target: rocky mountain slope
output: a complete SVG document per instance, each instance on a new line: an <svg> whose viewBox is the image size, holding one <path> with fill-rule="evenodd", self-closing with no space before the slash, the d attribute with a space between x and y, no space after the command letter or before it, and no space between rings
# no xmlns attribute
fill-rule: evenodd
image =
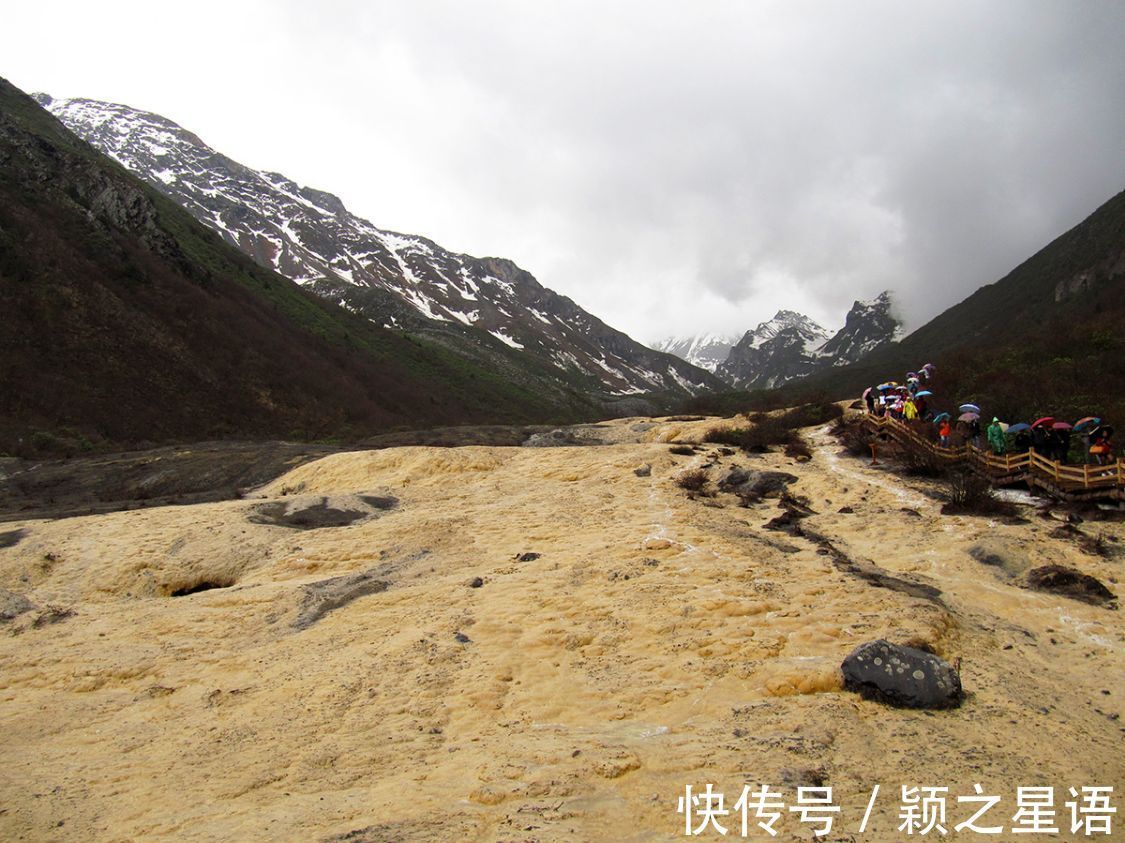
<svg viewBox="0 0 1125 843"><path fill-rule="evenodd" d="M747 332L731 350L726 360L716 368L716 374L732 385L748 389L769 389L803 378L820 369L849 364L896 338L900 325L893 313L893 301L888 291L871 301L856 301L848 313L844 327L832 334L806 316L789 310L781 310L770 320Z"/></svg>
<svg viewBox="0 0 1125 843"><path fill-rule="evenodd" d="M893 300L890 291L885 291L872 301L856 301L846 316L845 325L835 334L816 350L817 356L828 365L839 366L855 363L875 349L901 338L901 323L893 313Z"/></svg>
<svg viewBox="0 0 1125 843"><path fill-rule="evenodd" d="M253 263L176 205L82 141L22 92L0 79L0 375L0 451L49 450L62 439L83 446L101 439L116 443L239 435L319 437L369 433L387 429L484 421L545 421L591 417L605 410L561 383L547 365L539 372L525 363L500 371L453 354L441 346L377 326Z"/></svg>
<svg viewBox="0 0 1125 843"><path fill-rule="evenodd" d="M781 310L771 319L746 332L717 370L717 374L732 385L742 388L770 388L793 379L803 377L813 370L817 364L816 349L831 337L825 329L809 318L793 311Z"/></svg>
<svg viewBox="0 0 1125 843"><path fill-rule="evenodd" d="M425 335L485 365L500 365L497 355L506 349L522 352L576 388L621 396L663 390L683 394L721 386L713 377L676 357L648 349L541 284L509 260L452 253L426 238L383 230L349 212L336 195L295 184L282 174L251 169L215 151L195 135L163 117L124 106L84 99L55 99L40 93L36 99L73 131L185 208L197 219L258 262L382 326Z"/></svg>

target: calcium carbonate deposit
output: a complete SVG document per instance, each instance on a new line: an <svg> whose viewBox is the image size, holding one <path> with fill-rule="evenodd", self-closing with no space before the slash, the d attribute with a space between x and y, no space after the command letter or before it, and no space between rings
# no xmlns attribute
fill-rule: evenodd
<svg viewBox="0 0 1125 843"><path fill-rule="evenodd" d="M844 455L818 430L811 462L700 447L689 455L671 454L668 442L698 442L715 421L650 423L632 418L586 429L598 446L539 448L401 448L334 455L298 468L240 500L3 525L13 536L0 551L0 734L0 837L7 840L673 840L709 818L685 790L723 792L725 814L711 814L736 839L742 834L735 803L745 786L771 785L790 807L799 787L830 787L837 811L829 840L901 840L902 786L948 786L946 830L973 813L956 798L981 790L1002 797L990 824L1011 828L1018 787L1052 786L1061 839L1068 839L1070 787L1114 786L1113 803L1121 807L1125 629L1115 608L1025 588L1025 570L1052 563L1070 565L1120 591L1122 523L1083 524L1105 540L1108 556L1090 552L1026 506L1024 523L944 515L925 487ZM965 695L960 707L934 711L895 708L844 690L839 664L860 644L878 639L920 648L958 667ZM713 486L733 466L794 474L787 493L803 507L797 529L763 529L783 511L776 496L746 506ZM810 840L816 827L785 807L770 837L750 814L749 839ZM690 496L676 478L699 467L712 481ZM881 787L862 834L857 833L876 784ZM721 839L711 824L699 836Z"/></svg>

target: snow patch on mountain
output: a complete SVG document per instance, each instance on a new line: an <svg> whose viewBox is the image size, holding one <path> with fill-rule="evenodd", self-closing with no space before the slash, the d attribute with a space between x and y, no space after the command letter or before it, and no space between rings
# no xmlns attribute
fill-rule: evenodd
<svg viewBox="0 0 1125 843"><path fill-rule="evenodd" d="M75 133L177 202L197 219L258 262L384 326L425 332L444 322L444 331L468 332L470 348L481 345L472 332L485 331L513 350L537 356L571 378L576 372L596 380L607 394L628 394L658 390L698 392L721 384L703 371L645 347L582 310L569 299L546 288L510 261L452 253L423 237L384 230L350 213L336 195L299 185L280 173L254 170L222 155L197 137L164 117L119 105L83 99L55 99L39 93L37 100ZM378 291L378 296L351 294L347 290Z"/></svg>

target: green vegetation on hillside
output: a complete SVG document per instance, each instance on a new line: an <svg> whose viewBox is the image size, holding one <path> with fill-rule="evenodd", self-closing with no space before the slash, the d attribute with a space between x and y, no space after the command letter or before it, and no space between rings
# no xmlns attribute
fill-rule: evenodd
<svg viewBox="0 0 1125 843"><path fill-rule="evenodd" d="M6 315L0 324L0 451L24 453L90 444L253 436L356 437L396 429L472 423L559 423L591 419L599 411L592 399L537 372L499 372L420 337L380 328L259 266L192 219L189 214L78 139L28 97L0 79L0 307Z"/></svg>

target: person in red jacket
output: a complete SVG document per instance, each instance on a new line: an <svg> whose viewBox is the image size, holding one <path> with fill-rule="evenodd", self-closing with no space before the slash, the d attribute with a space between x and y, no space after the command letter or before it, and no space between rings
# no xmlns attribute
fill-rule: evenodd
<svg viewBox="0 0 1125 843"><path fill-rule="evenodd" d="M952 431L952 427L948 418L945 418L940 422L938 430L940 446L944 448L948 448Z"/></svg>

